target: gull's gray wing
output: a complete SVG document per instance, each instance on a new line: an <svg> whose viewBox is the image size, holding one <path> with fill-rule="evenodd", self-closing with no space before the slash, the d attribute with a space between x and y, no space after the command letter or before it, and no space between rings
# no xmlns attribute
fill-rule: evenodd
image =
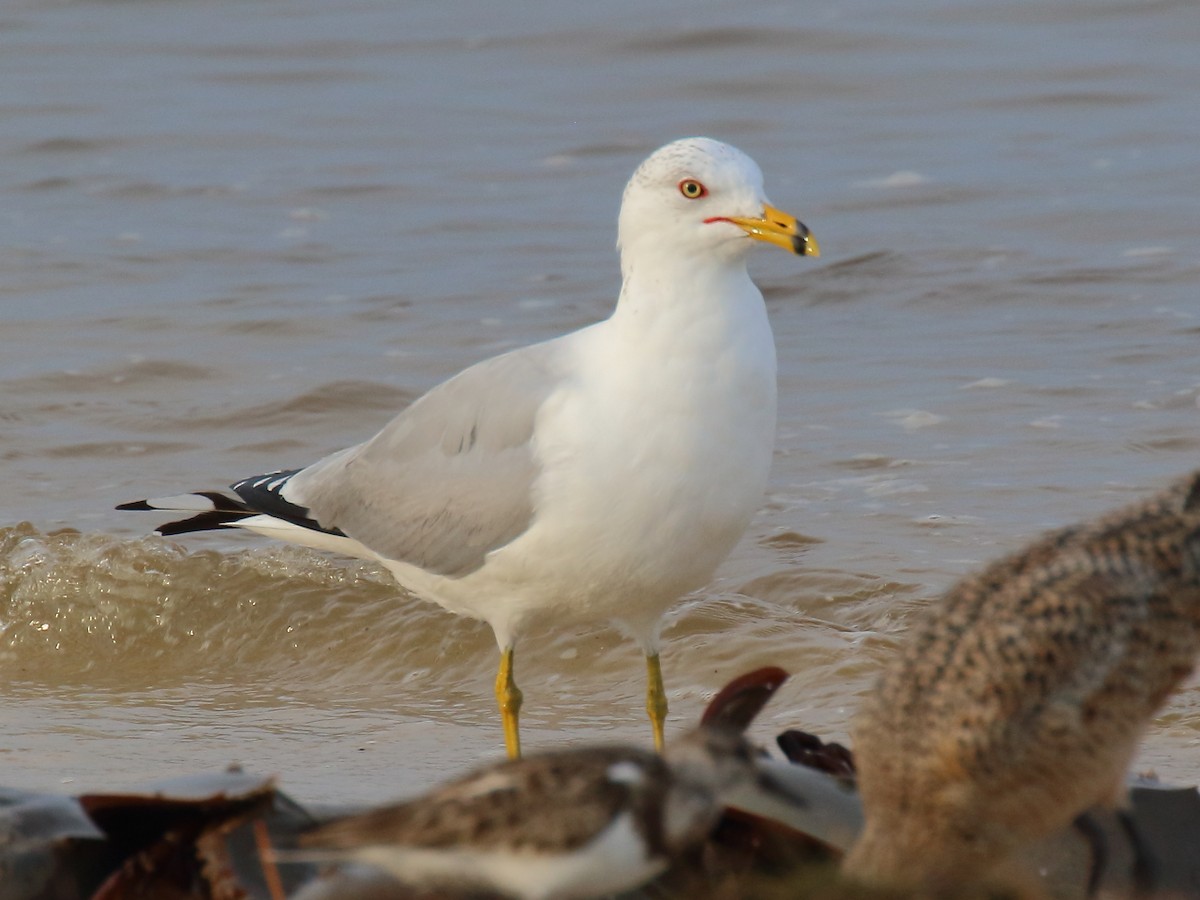
<svg viewBox="0 0 1200 900"><path fill-rule="evenodd" d="M563 377L559 339L520 349L479 363L437 387L413 403L369 441L334 454L298 472L263 477L264 489L303 510L321 529L343 533L386 558L405 562L442 575L462 576L482 566L486 553L509 542L526 530L533 515L533 485L538 473L531 445L537 413Z"/></svg>

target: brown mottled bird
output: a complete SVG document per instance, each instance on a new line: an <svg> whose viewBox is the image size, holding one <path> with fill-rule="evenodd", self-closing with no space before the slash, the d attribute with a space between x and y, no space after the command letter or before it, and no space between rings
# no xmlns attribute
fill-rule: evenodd
<svg viewBox="0 0 1200 900"><path fill-rule="evenodd" d="M920 619L858 714L852 733L867 827L844 861L846 874L869 882L939 887L997 872L1022 848L1064 826L1091 807L1121 805L1127 768L1152 715L1191 671L1200 645L1200 472L1195 472L1152 498L1088 522L1049 533L1026 548L959 582Z"/></svg>
<svg viewBox="0 0 1200 900"><path fill-rule="evenodd" d="M755 754L742 733L787 675L782 670L766 667L735 680L715 698L701 726L668 747L663 755L636 747L591 746L545 752L483 768L416 799L327 823L300 837L301 850L279 854L282 861L324 860L371 866L412 887L484 891L522 900L561 900L598 897L632 889L666 870L672 859L703 841L720 818L725 796L757 791L770 805L788 804L791 793L755 765ZM790 800L804 806L803 797Z"/></svg>

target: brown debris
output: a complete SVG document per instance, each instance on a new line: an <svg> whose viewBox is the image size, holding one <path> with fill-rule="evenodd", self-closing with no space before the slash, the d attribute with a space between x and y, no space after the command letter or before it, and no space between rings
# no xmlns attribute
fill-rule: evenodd
<svg viewBox="0 0 1200 900"><path fill-rule="evenodd" d="M487 900L487 894L410 889L385 876L368 872L322 873L317 866L289 862L278 869L281 886L272 890L264 873L263 829L272 848L289 848L314 818L265 779L225 774L150 788L145 792L68 798L0 790L0 897L7 900L280 900L281 896L323 900ZM922 897L934 900L1007 896L987 888L956 885L952 892L911 892L847 885L837 876L834 855L819 841L772 822L730 809L704 845L680 859L652 884L623 896L631 900L885 900ZM1132 817L1141 836L1155 850L1158 897L1200 896L1200 860L1194 850L1200 843L1200 796L1196 790L1138 786L1133 792ZM1054 897L1083 897L1092 861L1081 837L1069 831L1041 849L1037 868L1047 871L1046 891ZM1133 896L1129 870L1132 857L1127 847L1114 846L1115 861L1104 874L1106 896ZM834 750L836 775L852 760ZM1120 828L1106 826L1111 841L1122 841ZM798 742L812 748L816 739Z"/></svg>
<svg viewBox="0 0 1200 900"><path fill-rule="evenodd" d="M852 754L846 747L835 742L825 742L817 736L800 730L788 730L779 735L776 740L779 747L789 761L833 776L846 784L853 785L856 780L856 770Z"/></svg>
<svg viewBox="0 0 1200 900"><path fill-rule="evenodd" d="M0 789L0 900L284 900L496 900L491 894L411 888L365 867L332 872L290 860L275 869L275 851L295 848L298 836L319 820L279 791L270 779L230 772L150 786L146 791L61 797ZM837 874L837 851L810 837L773 821L727 809L707 841L676 859L668 871L640 889L621 895L626 900L940 900L1031 896L1030 892L960 884L939 891L929 888L904 890L847 883ZM1156 897L1200 897L1200 796L1195 789L1172 790L1142 786L1132 792L1132 821L1141 841L1154 849ZM1041 845L1031 867L1044 874L1031 895L1082 899L1092 871L1092 856L1082 836L1069 828ZM801 731L787 731L777 741L794 764L810 766L842 781L852 781L855 765L849 750ZM772 670L759 670L717 695L706 716L728 722L749 721L779 683ZM1100 874L1105 897L1132 897L1135 889L1128 832L1096 813L1110 843L1108 865Z"/></svg>

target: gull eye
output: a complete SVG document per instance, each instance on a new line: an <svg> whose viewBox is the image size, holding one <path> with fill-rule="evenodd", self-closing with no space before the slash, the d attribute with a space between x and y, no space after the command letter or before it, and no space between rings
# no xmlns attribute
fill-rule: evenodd
<svg viewBox="0 0 1200 900"><path fill-rule="evenodd" d="M700 182L693 179L685 179L678 184L680 193L687 199L698 199L707 195L707 188Z"/></svg>

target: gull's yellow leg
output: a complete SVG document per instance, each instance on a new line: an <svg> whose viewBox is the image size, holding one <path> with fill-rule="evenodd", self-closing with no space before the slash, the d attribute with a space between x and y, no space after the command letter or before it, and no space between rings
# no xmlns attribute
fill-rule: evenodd
<svg viewBox="0 0 1200 900"><path fill-rule="evenodd" d="M646 655L647 683L646 708L652 724L655 749L661 753L665 745L664 725L668 710L668 705L661 670L659 655L655 653Z"/></svg>
<svg viewBox="0 0 1200 900"><path fill-rule="evenodd" d="M495 692L502 719L508 757L513 760L521 757L518 721L523 695L513 679L513 660L514 652L512 647L503 649L495 686Z"/></svg>

